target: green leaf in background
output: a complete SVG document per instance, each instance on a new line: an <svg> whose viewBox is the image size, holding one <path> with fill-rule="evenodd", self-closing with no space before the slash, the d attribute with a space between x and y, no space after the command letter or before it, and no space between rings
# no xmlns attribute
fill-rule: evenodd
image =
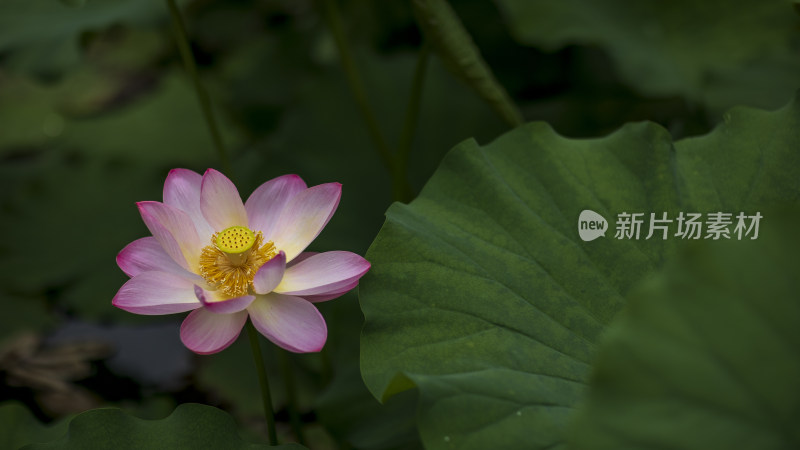
<svg viewBox="0 0 800 450"><path fill-rule="evenodd" d="M94 117L73 117L88 111L93 112L109 98L119 94L117 81L86 71L70 74L61 84L54 86L42 86L22 78L9 77L0 87L0 119L7 120L10 125L18 125L0 139L0 154L31 146L58 143L73 149L80 154L101 159L118 158L153 165L175 164L184 161L211 160L215 155L189 80L173 71L165 73L156 88L139 93L135 101L123 108ZM232 149L242 142L239 133L222 119L223 138Z"/></svg>
<svg viewBox="0 0 800 450"><path fill-rule="evenodd" d="M199 159L212 159L215 154L193 91L187 78L173 72L164 76L158 89L141 99L135 104L116 114L109 114L96 118L72 121L66 125L63 134L63 141L74 146L83 152L96 154L100 156L118 156L148 163L165 163L172 164L183 161L195 161ZM221 132L228 148L235 148L241 142L235 130L228 126L225 120L221 120Z"/></svg>
<svg viewBox="0 0 800 450"><path fill-rule="evenodd" d="M687 249L661 272L633 291L625 311L608 331L598 352L588 400L568 434L574 449L624 449L655 448L711 450L717 449L758 450L799 448L800 444L800 333L799 272L800 236L797 232L800 214L772 211L766 211L758 240L720 243L702 242Z"/></svg>
<svg viewBox="0 0 800 450"><path fill-rule="evenodd" d="M409 205L395 204L387 211L387 221L367 254L373 267L360 283L360 298L366 321L362 336L362 374L371 393L381 400L416 386L420 392L419 431L427 448L553 448L565 445L563 431L574 409L584 396L599 337L619 311L630 288L674 254L679 237L646 239L617 241L610 230L605 238L586 243L579 239L576 220L583 209L591 209L610 219L623 212L666 213L674 219L678 212L752 212L778 201L798 202L800 194L800 104L796 101L775 113L737 107L727 113L725 123L706 136L673 143L667 131L652 123L630 124L606 138L576 141L559 136L544 123L534 123L515 129L483 148L468 140L449 153L417 199Z"/></svg>
<svg viewBox="0 0 800 450"><path fill-rule="evenodd" d="M68 421L64 420L48 426L40 423L25 406L16 402L5 402L0 405L0 448L7 449L17 449L27 444L50 441L64 434L67 429Z"/></svg>
<svg viewBox="0 0 800 450"><path fill-rule="evenodd" d="M116 254L137 235L143 236L147 233L135 208L135 202L144 198L159 198L163 176L162 172L135 165L82 159L79 155L58 148L5 161L0 168L4 188L0 194L0 208L3 212L3 219L0 223L0 233L14 238L5 240L0 247L0 291L16 304L54 295L53 290L59 289L57 302L68 311L78 310L87 318L117 318L124 321L142 320L110 306L110 300L127 278L115 265ZM29 306L20 306L20 311L29 310Z"/></svg>
<svg viewBox="0 0 800 450"><path fill-rule="evenodd" d="M111 448L116 449L145 449L211 448L228 449L304 449L305 447L295 444L274 446L247 443L240 438L234 420L225 412L212 407L198 404L183 404L178 406L172 414L162 420L143 420L129 415L118 409L96 409L78 415L70 421L68 432L61 438L47 443L30 445L24 448L28 450L63 449Z"/></svg>
<svg viewBox="0 0 800 450"><path fill-rule="evenodd" d="M167 16L168 12L165 5L160 2L142 2L135 0L90 0L86 1L26 0L4 0L0 5L0 52L23 49L4 62L15 68L38 74L55 75L78 63L80 54L78 34L88 31L96 31L113 24L128 23L140 25L152 23Z"/></svg>
<svg viewBox="0 0 800 450"><path fill-rule="evenodd" d="M596 45L608 51L625 81L650 96L680 95L705 104L717 112L741 104L765 108L778 108L798 86L797 81L800 76L800 61L797 57L800 17L794 13L790 2L783 0L740 0L722 3L687 0L633 2L625 0L570 0L555 2L544 0L498 0L517 41L551 51L572 44Z"/></svg>

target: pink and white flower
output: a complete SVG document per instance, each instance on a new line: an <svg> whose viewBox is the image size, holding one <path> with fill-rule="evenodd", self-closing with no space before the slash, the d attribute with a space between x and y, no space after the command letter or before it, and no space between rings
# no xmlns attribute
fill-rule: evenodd
<svg viewBox="0 0 800 450"><path fill-rule="evenodd" d="M327 338L326 323L314 304L338 297L354 288L371 266L364 258L351 252L339 251L316 253L304 251L329 221L337 207L341 196L341 184L329 183L308 188L298 175L286 175L270 180L258 187L244 203L233 183L220 172L209 168L203 176L187 169L174 169L169 174L164 185L163 202L145 201L137 204L142 217L152 236L139 239L126 246L117 257L118 266L132 278L122 286L112 301L113 305L135 314L158 315L192 311L182 323L180 334L183 344L198 354L211 354L223 350L236 340L248 316L257 330L278 346L293 352L316 352L322 348Z"/></svg>

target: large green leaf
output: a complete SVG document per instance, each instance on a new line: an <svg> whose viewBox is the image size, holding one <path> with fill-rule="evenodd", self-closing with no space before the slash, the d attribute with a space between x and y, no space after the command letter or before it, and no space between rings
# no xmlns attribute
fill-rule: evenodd
<svg viewBox="0 0 800 450"><path fill-rule="evenodd" d="M569 0L556 2L545 0L498 0L518 41L551 51L569 44L597 45L609 51L624 79L648 95L683 95L717 109L723 109L739 104L776 108L798 87L797 80L800 75L800 61L797 57L798 16L793 13L791 3L784 0L740 0L722 3L687 0L660 1L596 0Z"/></svg>
<svg viewBox="0 0 800 450"><path fill-rule="evenodd" d="M70 421L68 432L62 438L43 444L34 444L24 447L29 450L106 448L111 449L169 449L188 448L261 449L273 448L275 449L298 450L306 448L296 444L272 446L247 443L240 438L234 420L226 413L213 407L197 404L183 404L178 406L172 414L162 420L143 420L125 413L118 409L100 409L88 411L77 416Z"/></svg>
<svg viewBox="0 0 800 450"><path fill-rule="evenodd" d="M797 325L800 314L800 267L797 263L800 241L797 231L800 214L783 215L778 212L765 212L759 240L698 245L687 249L661 272L633 292L625 312L609 330L599 351L591 382L589 400L569 434L576 448L598 450L639 448L764 450L797 448L800 444L800 331Z"/></svg>
<svg viewBox="0 0 800 450"><path fill-rule="evenodd" d="M576 230L579 212L589 208L611 219L621 212L666 213L674 219L678 212L748 212L781 199L798 203L800 192L800 109L797 100L777 113L740 108L727 112L725 122L710 135L673 143L667 131L652 123L631 124L603 139L573 140L559 136L546 124L534 123L518 128L483 147L469 140L451 151L415 201L409 205L395 204L387 211L387 221L366 255L373 267L360 284L360 298L366 321L362 336L362 374L372 394L383 400L412 387L420 388L419 430L428 448L550 448L563 446L563 430L576 404L583 398L597 340L620 309L631 286L658 267L672 254L680 239L645 239L646 229L639 240L615 239L612 234L588 243L581 241Z"/></svg>

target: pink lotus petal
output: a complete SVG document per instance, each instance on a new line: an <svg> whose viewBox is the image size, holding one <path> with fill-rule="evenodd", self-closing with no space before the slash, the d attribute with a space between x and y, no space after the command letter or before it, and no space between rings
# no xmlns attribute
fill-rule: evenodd
<svg viewBox="0 0 800 450"><path fill-rule="evenodd" d="M261 294L266 294L270 292L281 282L286 266L286 256L284 252L280 250L279 254L274 257L259 268L253 279L253 287L256 293Z"/></svg>
<svg viewBox="0 0 800 450"><path fill-rule="evenodd" d="M343 251L332 251L314 255L299 263L287 269L280 284L273 291L289 295L307 296L312 295L326 295L340 292L347 287L349 287L368 271L370 267L370 263L360 256L354 253Z"/></svg>
<svg viewBox="0 0 800 450"><path fill-rule="evenodd" d="M221 173L213 169L208 169L203 176L200 197L200 206L203 215L211 226L218 232L232 226L248 226L247 213L235 185Z"/></svg>
<svg viewBox="0 0 800 450"><path fill-rule="evenodd" d="M254 326L262 334L275 344L287 350L298 353L317 352L321 350L327 338L327 327L323 317L313 304L299 297L271 293L257 298L248 308L249 313Z"/></svg>
<svg viewBox="0 0 800 450"><path fill-rule="evenodd" d="M148 271L160 271L173 273L184 269L177 264L164 250L154 237L145 237L133 241L120 251L117 257L118 266L130 277L136 276L140 273Z"/></svg>
<svg viewBox="0 0 800 450"><path fill-rule="evenodd" d="M205 281L199 276L186 270L179 265L165 252L163 248L154 237L145 237L132 242L125 247L117 256L117 262L119 266L128 276L133 277L141 273L149 271L166 272L180 276L196 284L204 285Z"/></svg>
<svg viewBox="0 0 800 450"><path fill-rule="evenodd" d="M337 207L341 196L341 183L328 183L309 188L295 195L284 208L272 235L264 237L274 242L277 248L286 252L287 261L291 261L303 251L318 235L331 218Z"/></svg>
<svg viewBox="0 0 800 450"><path fill-rule="evenodd" d="M196 296L207 310L217 314L229 314L241 311L247 308L256 297L253 295L247 295L239 297L230 298L225 296L219 291L208 291L196 285L194 289Z"/></svg>
<svg viewBox="0 0 800 450"><path fill-rule="evenodd" d="M297 264L312 256L321 253L319 252L302 252L291 261L292 262L287 263L287 268Z"/></svg>
<svg viewBox="0 0 800 450"><path fill-rule="evenodd" d="M179 276L164 272L157 272L149 271L137 275L125 283L120 289L112 301L114 306L132 313L146 315L158 315L178 313L200 308L201 304L195 296L193 283Z"/></svg>
<svg viewBox="0 0 800 450"><path fill-rule="evenodd" d="M265 182L250 195L245 204L250 229L263 232L264 236L269 240L279 217L282 211L291 198L308 187L298 175L284 175Z"/></svg>
<svg viewBox="0 0 800 450"><path fill-rule="evenodd" d="M334 299L339 297L343 295L358 286L358 280L354 280L351 284L343 286L342 288L336 291L321 295L306 295L302 297L308 301L314 303L318 303Z"/></svg>
<svg viewBox="0 0 800 450"><path fill-rule="evenodd" d="M201 240L210 238L214 231L212 227L207 222L201 211L200 204L200 197L202 176L195 172L187 169L173 169L169 173L164 185L163 194L164 203L183 211L190 217L194 224L197 232Z"/></svg>
<svg viewBox="0 0 800 450"><path fill-rule="evenodd" d="M209 354L216 353L226 348L234 342L239 335L247 317L247 311L242 311L231 314L216 314L201 307L188 315L181 325L180 333L181 339L185 346L194 352L200 354Z"/></svg>
<svg viewBox="0 0 800 450"><path fill-rule="evenodd" d="M159 202L147 201L137 203L142 217L147 227L165 250L177 263L188 270L196 273L199 262L199 255L205 243L200 241L192 221L186 213L174 207Z"/></svg>
<svg viewBox="0 0 800 450"><path fill-rule="evenodd" d="M189 266L177 241L169 231L163 226L152 216L144 212L140 209L140 213L147 227L153 236L162 248L175 263L186 270Z"/></svg>

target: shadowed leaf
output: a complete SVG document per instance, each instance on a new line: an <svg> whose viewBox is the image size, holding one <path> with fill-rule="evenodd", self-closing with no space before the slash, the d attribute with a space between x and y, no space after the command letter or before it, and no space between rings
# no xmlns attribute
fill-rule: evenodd
<svg viewBox="0 0 800 450"><path fill-rule="evenodd" d="M35 444L24 447L28 450L105 448L130 449L220 448L235 449L304 449L305 447L295 444L272 446L246 443L239 437L234 420L226 413L213 407L197 404L183 404L178 406L172 414L162 420L143 420L129 415L119 409L100 409L88 411L77 416L70 421L68 433L60 439L44 444Z"/></svg>
<svg viewBox="0 0 800 450"><path fill-rule="evenodd" d="M589 400L568 434L575 449L628 449L639 448L764 450L797 448L800 443L800 330L797 326L800 310L797 256L800 251L797 229L800 213L767 211L757 240L717 243L705 242L687 249L662 271L635 290L623 315L609 330L599 351L591 382Z"/></svg>
<svg viewBox="0 0 800 450"><path fill-rule="evenodd" d="M717 111L739 104L768 108L778 108L797 87L797 80L800 75L800 61L797 57L798 19L789 2L782 0L740 0L722 3L696 2L690 0L631 2L623 0L572 0L553 2L546 0L499 0L500 5L518 41L550 51L572 44L595 45L605 49L614 60L624 80L646 94L653 96L681 95L703 103Z"/></svg>

